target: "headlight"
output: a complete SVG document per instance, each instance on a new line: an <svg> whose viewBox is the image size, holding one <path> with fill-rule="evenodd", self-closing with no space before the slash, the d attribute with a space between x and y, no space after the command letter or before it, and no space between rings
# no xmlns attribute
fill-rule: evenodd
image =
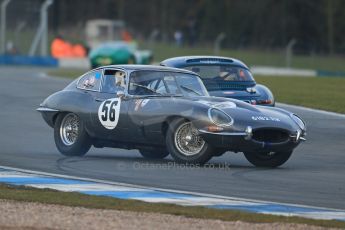
<svg viewBox="0 0 345 230"><path fill-rule="evenodd" d="M297 116L298 115L292 114L291 117L299 127L303 130L307 129L306 128L306 126L302 119Z"/></svg>
<svg viewBox="0 0 345 230"><path fill-rule="evenodd" d="M219 109L214 108L210 108L208 111L208 115L210 120L215 124L222 127L227 127L232 125L234 121L233 118L221 110Z"/></svg>

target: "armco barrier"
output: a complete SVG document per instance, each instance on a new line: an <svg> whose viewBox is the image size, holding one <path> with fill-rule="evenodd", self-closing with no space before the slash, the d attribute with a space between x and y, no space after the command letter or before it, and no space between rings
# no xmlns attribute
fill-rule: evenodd
<svg viewBox="0 0 345 230"><path fill-rule="evenodd" d="M53 58L48 56L48 57L33 56L33 57L21 55L1 55L0 58L0 65L20 65L39 66L54 67L58 67L59 63L58 59Z"/></svg>
<svg viewBox="0 0 345 230"><path fill-rule="evenodd" d="M62 68L67 68L84 69L90 69L91 67L91 66L90 62L88 58L60 58L59 61L59 67Z"/></svg>
<svg viewBox="0 0 345 230"><path fill-rule="evenodd" d="M329 71L321 70L317 70L317 77L345 77L345 72L337 71Z"/></svg>
<svg viewBox="0 0 345 230"><path fill-rule="evenodd" d="M12 65L35 66L52 67L67 68L86 69L90 69L90 63L88 59L89 58L62 58L58 59L48 56L44 57L36 56L33 57L21 55L0 55L0 65Z"/></svg>
<svg viewBox="0 0 345 230"><path fill-rule="evenodd" d="M315 77L317 74L315 70L308 69L304 69L286 68L282 67L264 66L253 66L250 68L252 73L255 75L259 75L276 76L296 76L311 77Z"/></svg>
<svg viewBox="0 0 345 230"><path fill-rule="evenodd" d="M345 72L341 71L316 70L308 69L287 68L283 67L263 66L253 66L250 68L251 72L255 75L278 76L288 76L309 77L345 77Z"/></svg>

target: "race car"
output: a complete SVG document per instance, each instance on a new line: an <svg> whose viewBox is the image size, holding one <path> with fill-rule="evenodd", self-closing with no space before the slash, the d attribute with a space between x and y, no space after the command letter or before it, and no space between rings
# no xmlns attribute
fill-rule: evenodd
<svg viewBox="0 0 345 230"><path fill-rule="evenodd" d="M305 139L306 131L306 126L303 120L293 113L274 107L257 107L239 100L219 97L210 97L199 76L195 73L187 70L157 66L143 65L113 65L97 68L86 73L75 80L62 90L53 94L43 101L37 110L41 113L46 123L54 129L54 137L57 149L65 156L82 156L87 153L92 145L97 148L108 147L128 149L137 149L145 158L164 158L169 154L178 162L193 164L204 164L215 156L219 156L227 151L244 152L245 156L253 165L267 167L276 167L287 161L296 147Z"/></svg>
<svg viewBox="0 0 345 230"><path fill-rule="evenodd" d="M116 41L111 42L107 42L100 45L92 49L89 55L90 60L92 68L100 67L104 65L121 64L150 64L153 60L153 55L151 51L147 50L138 50L136 44L132 42Z"/></svg>
<svg viewBox="0 0 345 230"><path fill-rule="evenodd" d="M163 66L167 66L186 69L198 73L201 77L207 89L212 96L234 98L256 105L275 106L275 100L273 94L266 86L256 83L248 67L242 62L236 59L232 58L213 56L184 56L167 59L159 63Z"/></svg>

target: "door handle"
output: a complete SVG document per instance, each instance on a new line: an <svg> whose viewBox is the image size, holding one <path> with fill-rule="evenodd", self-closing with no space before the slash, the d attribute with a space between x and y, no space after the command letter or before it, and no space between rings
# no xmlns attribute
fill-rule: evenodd
<svg viewBox="0 0 345 230"><path fill-rule="evenodd" d="M104 100L106 99L99 98L95 98L95 101L100 102L106 101Z"/></svg>

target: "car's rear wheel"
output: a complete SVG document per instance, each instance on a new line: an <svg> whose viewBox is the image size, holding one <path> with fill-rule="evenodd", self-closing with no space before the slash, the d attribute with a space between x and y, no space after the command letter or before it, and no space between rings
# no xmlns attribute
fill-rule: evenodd
<svg viewBox="0 0 345 230"><path fill-rule="evenodd" d="M285 163L290 157L292 153L292 151L281 151L279 152L244 152L244 154L247 160L254 165L258 167L277 167Z"/></svg>
<svg viewBox="0 0 345 230"><path fill-rule="evenodd" d="M174 159L178 162L183 163L204 164L212 158L213 154L213 148L206 142L205 142L191 122L184 119L174 119L169 125L166 136L166 142L168 151Z"/></svg>
<svg viewBox="0 0 345 230"><path fill-rule="evenodd" d="M145 158L150 159L162 159L169 155L168 151L162 148L153 148L151 149L139 149L140 154Z"/></svg>
<svg viewBox="0 0 345 230"><path fill-rule="evenodd" d="M72 113L62 113L57 116L54 128L54 135L55 143L58 149L63 155L70 156L82 156L87 153L91 146L91 140L87 133L83 122L76 114Z"/></svg>

